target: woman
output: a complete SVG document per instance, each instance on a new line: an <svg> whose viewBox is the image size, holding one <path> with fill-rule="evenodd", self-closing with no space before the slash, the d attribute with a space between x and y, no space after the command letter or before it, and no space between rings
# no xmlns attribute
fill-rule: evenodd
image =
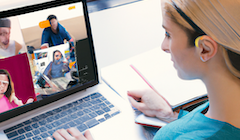
<svg viewBox="0 0 240 140"><path fill-rule="evenodd" d="M235 63L239 60L240 46L240 41L239 37L240 31L240 19L238 15L240 11L240 5L239 1L235 0L228 1L224 0L162 0L163 27L166 31L166 36L162 44L163 51L170 53L172 60L180 78L188 80L199 79L203 81L206 86L208 92L209 102L198 107L189 113L182 110L178 113L172 111L170 106L158 94L153 91L132 91L128 92L132 105L147 115L155 117L169 121L170 123L158 131L154 138L155 140L162 139L213 139L240 139L240 112L239 108L240 104L240 74L238 68L240 65ZM67 138L66 130L60 130L53 135L58 138L59 136ZM88 132L85 139L90 140ZM82 136L78 131L73 136L77 135Z"/></svg>
<svg viewBox="0 0 240 140"><path fill-rule="evenodd" d="M18 99L15 95L13 83L8 72L5 70L0 70L0 113L14 108L20 105L23 105L22 101L18 100Z"/></svg>
<svg viewBox="0 0 240 140"><path fill-rule="evenodd" d="M53 62L50 62L46 69L45 68L44 74L48 76L49 79L55 78L64 77L64 74L69 71L68 63L63 61L63 57L62 53L58 50L57 50L53 52Z"/></svg>

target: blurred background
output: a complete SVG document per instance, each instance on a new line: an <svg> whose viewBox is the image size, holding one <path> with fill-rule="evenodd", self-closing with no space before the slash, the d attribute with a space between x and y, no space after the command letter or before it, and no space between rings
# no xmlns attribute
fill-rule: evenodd
<svg viewBox="0 0 240 140"><path fill-rule="evenodd" d="M139 1L143 1L141 0L87 0L87 4L89 12L90 13L106 9L115 7L124 5Z"/></svg>

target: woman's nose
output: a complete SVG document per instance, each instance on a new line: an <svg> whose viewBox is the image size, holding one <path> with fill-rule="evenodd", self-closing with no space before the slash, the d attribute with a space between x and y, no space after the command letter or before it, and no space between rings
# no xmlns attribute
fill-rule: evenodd
<svg viewBox="0 0 240 140"><path fill-rule="evenodd" d="M163 42L161 46L161 48L164 52L169 53L170 53L170 51L168 45L168 44Z"/></svg>

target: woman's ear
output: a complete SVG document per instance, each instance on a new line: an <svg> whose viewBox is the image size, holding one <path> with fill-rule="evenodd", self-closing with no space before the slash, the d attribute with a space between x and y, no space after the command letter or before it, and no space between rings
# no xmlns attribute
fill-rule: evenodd
<svg viewBox="0 0 240 140"><path fill-rule="evenodd" d="M209 60L213 57L214 57L217 52L218 48L218 46L217 42L216 42L210 37L206 35L204 35L196 39L197 52L198 52L200 59L204 62L208 61Z"/></svg>

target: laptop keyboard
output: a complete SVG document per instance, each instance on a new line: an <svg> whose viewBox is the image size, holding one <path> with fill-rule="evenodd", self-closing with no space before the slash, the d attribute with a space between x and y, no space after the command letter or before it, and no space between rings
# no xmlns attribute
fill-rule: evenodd
<svg viewBox="0 0 240 140"><path fill-rule="evenodd" d="M118 109L99 93L94 93L90 95L72 103L65 105L53 110L32 118L24 122L7 129L4 132L10 140L36 140L45 139L53 134L56 130L61 129L67 129L71 127L76 127L80 132L84 132L86 130L95 126L120 113L120 110Z"/></svg>

